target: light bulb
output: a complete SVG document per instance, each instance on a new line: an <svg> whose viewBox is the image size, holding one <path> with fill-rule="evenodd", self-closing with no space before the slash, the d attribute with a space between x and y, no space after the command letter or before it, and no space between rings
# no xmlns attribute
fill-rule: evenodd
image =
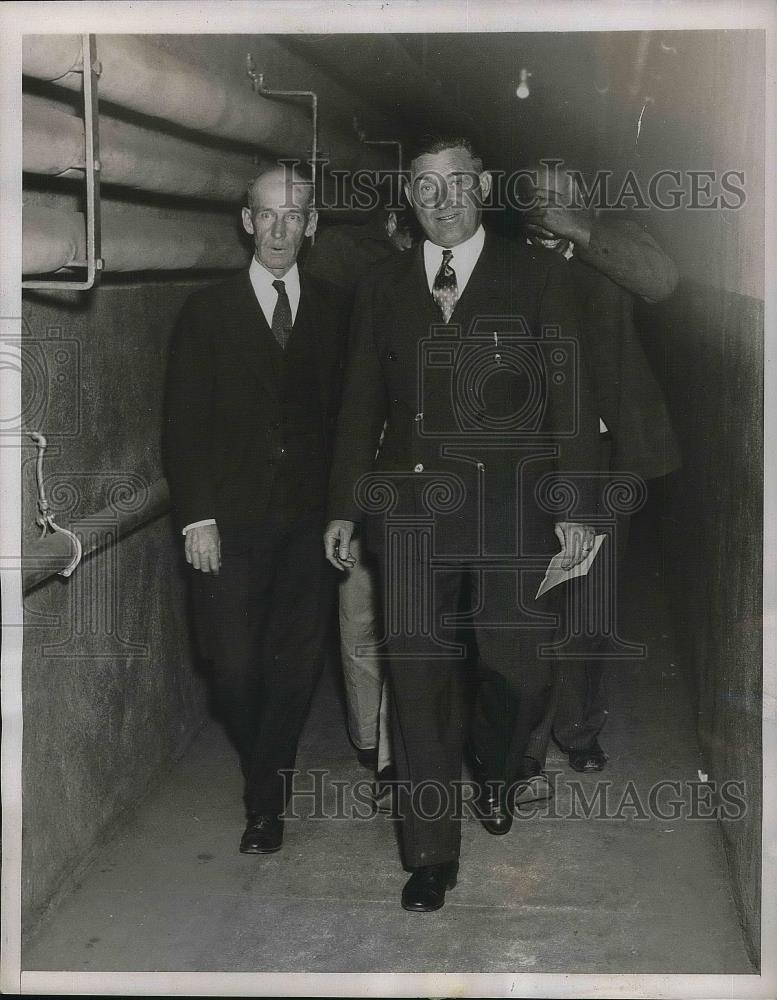
<svg viewBox="0 0 777 1000"><path fill-rule="evenodd" d="M525 99L529 97L530 91L528 84L528 79L532 74L526 69L521 69L519 75L519 84L516 90L516 97L520 99Z"/></svg>

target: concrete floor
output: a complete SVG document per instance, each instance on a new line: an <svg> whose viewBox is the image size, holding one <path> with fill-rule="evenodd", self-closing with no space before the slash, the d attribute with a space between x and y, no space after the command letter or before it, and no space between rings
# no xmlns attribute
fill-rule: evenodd
<svg viewBox="0 0 777 1000"><path fill-rule="evenodd" d="M399 864L393 823L383 815L369 821L303 819L287 823L284 850L272 856L241 856L237 850L243 822L237 765L219 728L211 725L99 854L84 878L25 943L22 969L91 971L374 972L752 973L744 947L717 827L713 821L613 820L535 817L517 822L508 836L494 839L474 820L465 821L460 882L438 914L415 915L402 912L398 899L406 876ZM627 638L649 642L649 661L612 665L611 717L602 740L611 758L606 771L609 802L617 807L631 780L645 803L650 786L658 780L695 781L701 764L694 735L694 715L680 666L674 656L658 572L644 556L653 547L635 544L626 589ZM298 767L331 768L330 778L346 781L370 777L356 762L345 734L343 710L331 675L320 687L300 751ZM596 777L575 775L556 752L547 765L557 773L555 811L563 817L570 805L572 780L580 780L590 796Z"/></svg>

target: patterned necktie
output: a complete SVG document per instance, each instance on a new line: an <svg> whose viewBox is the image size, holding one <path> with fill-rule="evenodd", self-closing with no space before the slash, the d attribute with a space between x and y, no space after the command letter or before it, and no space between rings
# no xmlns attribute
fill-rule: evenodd
<svg viewBox="0 0 777 1000"><path fill-rule="evenodd" d="M277 292L278 298L273 312L271 329L274 336L281 348L285 349L292 332L292 312L284 281L279 279L271 282Z"/></svg>
<svg viewBox="0 0 777 1000"><path fill-rule="evenodd" d="M442 263L433 283L432 294L434 299L441 311L444 322L448 323L456 305L458 294L456 275L454 269L449 265L453 255L451 250L445 248L442 253Z"/></svg>

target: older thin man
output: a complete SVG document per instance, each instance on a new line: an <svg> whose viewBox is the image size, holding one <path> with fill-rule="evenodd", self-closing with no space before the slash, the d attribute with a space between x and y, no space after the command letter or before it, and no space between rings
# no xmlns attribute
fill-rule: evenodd
<svg viewBox="0 0 777 1000"><path fill-rule="evenodd" d="M238 751L243 774L247 824L239 849L244 853L267 853L280 849L283 835L282 816L290 788L282 773L294 766L298 740L321 667L324 635L335 575L321 553L330 451L336 411L342 345L347 324L345 305L335 290L299 273L296 260L304 241L316 229L316 210L311 201L312 186L306 178L277 165L260 173L251 183L241 220L255 247L250 267L224 282L195 293L184 303L170 352L165 439L167 475L192 577L196 625L209 660L216 707Z"/></svg>
<svg viewBox="0 0 777 1000"><path fill-rule="evenodd" d="M462 767L463 709L458 682L463 650L450 621L460 610L466 575L475 569L480 613L471 615L483 684L514 693L516 710L483 736L478 809L487 831L505 834L512 820L507 790L517 774L529 735L545 711L552 684L551 663L539 655L538 644L553 637L549 602L532 602L543 567L561 539L568 567L582 560L592 545L593 530L579 521L570 490L550 514L538 499L543 488L565 474L593 469L599 437L588 384L576 364L576 321L563 260L485 233L481 221L483 203L492 181L467 139L439 137L423 144L413 159L407 193L427 238L417 249L365 279L357 293L348 368L330 487L330 522L324 538L328 559L340 569L352 561L350 545L356 521L362 521L383 565L386 648L393 692L392 718L405 865L414 872L402 891L402 907L419 913L439 909L457 879L460 838L457 789ZM414 546L413 529L389 552L380 516L365 516L355 491L362 477L375 467L388 482L399 524L419 524L423 535L430 507L453 500L434 520L434 545L419 544L410 566L396 565ZM564 334L545 357L544 331ZM422 620L431 607L431 636ZM385 422L385 437L376 461L378 439Z"/></svg>

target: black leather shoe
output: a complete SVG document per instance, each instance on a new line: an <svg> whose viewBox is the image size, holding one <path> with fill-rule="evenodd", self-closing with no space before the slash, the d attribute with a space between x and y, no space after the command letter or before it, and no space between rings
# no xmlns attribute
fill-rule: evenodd
<svg viewBox="0 0 777 1000"><path fill-rule="evenodd" d="M273 853L281 849L283 836L283 820L276 817L250 815L246 828L242 836L240 846L240 852L246 854L262 854Z"/></svg>
<svg viewBox="0 0 777 1000"><path fill-rule="evenodd" d="M374 806L377 812L389 814L393 812L393 799L394 783L396 779L394 769L392 765L388 765L378 772L373 788L372 797Z"/></svg>
<svg viewBox="0 0 777 1000"><path fill-rule="evenodd" d="M359 749L357 747L356 754L360 765L365 768L374 772L377 768L377 748Z"/></svg>
<svg viewBox="0 0 777 1000"><path fill-rule="evenodd" d="M489 782L483 779L476 779L478 784L478 791L474 801L475 811L483 826L488 832L494 835L504 835L510 831L513 821L513 816L507 801L507 790L504 783Z"/></svg>
<svg viewBox="0 0 777 1000"><path fill-rule="evenodd" d="M403 909L412 912L432 912L440 909L444 905L446 889L454 889L457 881L458 863L454 862L425 866L415 869L403 889L401 903Z"/></svg>
<svg viewBox="0 0 777 1000"><path fill-rule="evenodd" d="M593 772L603 770L608 758L595 737L588 747L581 749L570 748L566 750L570 766L577 772Z"/></svg>

